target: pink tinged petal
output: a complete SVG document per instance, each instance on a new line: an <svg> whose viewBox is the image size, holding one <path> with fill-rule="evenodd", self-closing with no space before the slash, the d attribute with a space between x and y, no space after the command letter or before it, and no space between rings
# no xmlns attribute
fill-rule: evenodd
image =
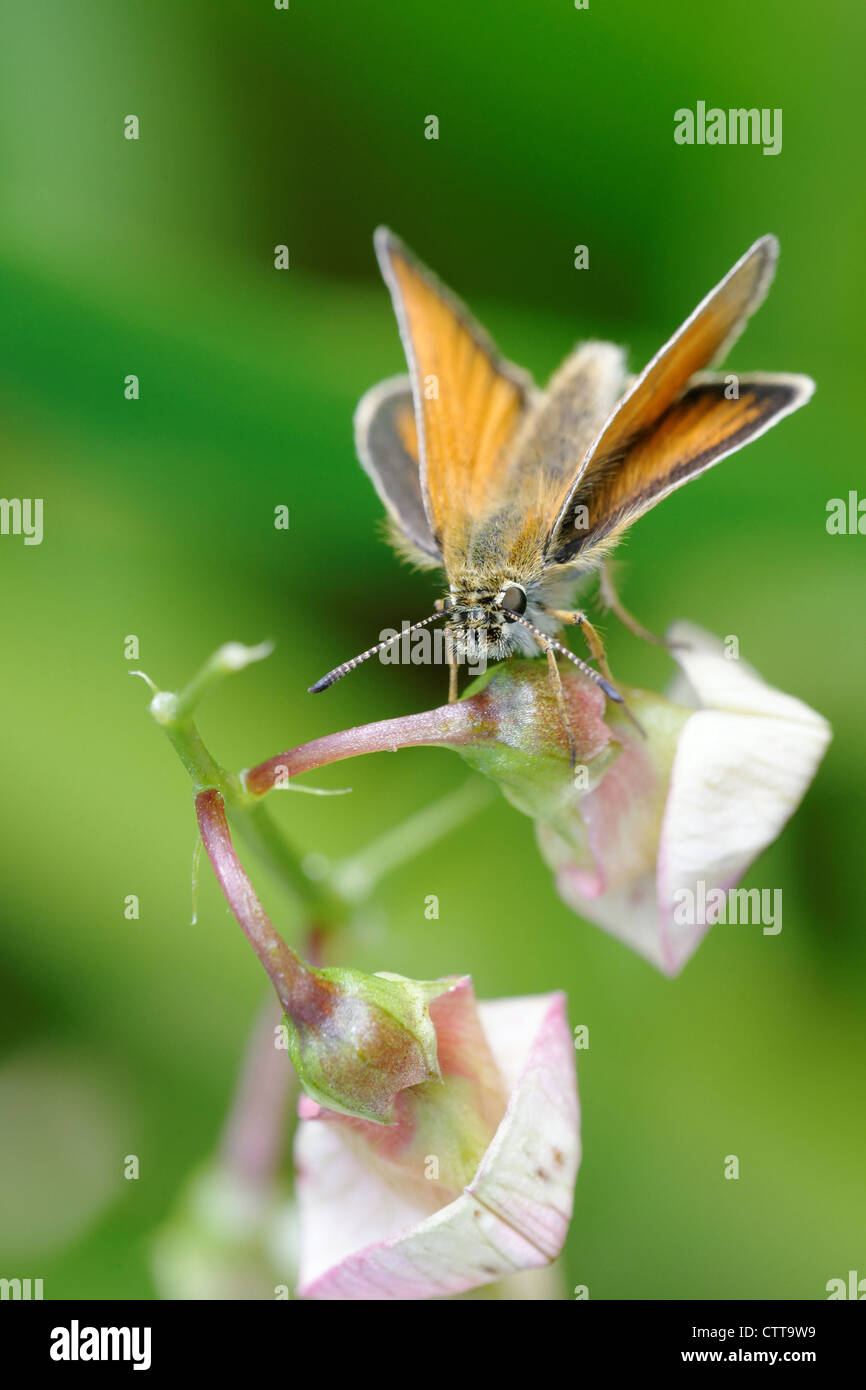
<svg viewBox="0 0 866 1390"><path fill-rule="evenodd" d="M802 701L766 683L755 669L743 659L732 660L726 657L720 641L700 628L686 622L678 622L669 627L666 637L674 645L672 653L681 669L681 675L695 694L695 703L701 708L762 715L823 728L829 740L830 730L826 720Z"/></svg>
<svg viewBox="0 0 866 1390"><path fill-rule="evenodd" d="M417 1203L404 1197L395 1185L389 1185L344 1140L337 1126L300 1120L294 1147L301 1233L299 1292L308 1297L341 1296L315 1290L316 1283L329 1272L332 1279L353 1254L358 1255L397 1239L400 1233L412 1228L428 1214Z"/></svg>
<svg viewBox="0 0 866 1390"><path fill-rule="evenodd" d="M435 1026L440 1069L443 1077L460 1076L472 1082L475 1107L492 1132L501 1121L505 1101L502 1076L495 1057L485 1023L486 1005L478 1004L470 975L456 980L452 988L431 1001L430 1016Z"/></svg>
<svg viewBox="0 0 866 1390"><path fill-rule="evenodd" d="M631 726L618 730L621 754L605 773L599 785L578 800L575 808L587 835L595 873L580 875L581 891L592 898L630 884L654 867L675 748L689 713L653 695L636 692L628 697L646 733L646 738Z"/></svg>
<svg viewBox="0 0 866 1390"><path fill-rule="evenodd" d="M447 1296L486 1284L520 1270L547 1264L547 1257L466 1193L428 1218L404 1229L401 1234L387 1241L371 1242L328 1269L321 1277L299 1286L299 1295L310 1300L415 1300Z"/></svg>
<svg viewBox="0 0 866 1390"><path fill-rule="evenodd" d="M536 830L540 851L554 873L557 891L569 907L628 945L659 968L664 968L660 945L655 866L677 741L691 716L688 709L647 692L632 691L627 697L648 736L644 738L628 725L617 730L622 752L596 786L575 801L574 828L567 840L547 825L537 823ZM581 844L582 838L587 845L589 862Z"/></svg>
<svg viewBox="0 0 866 1390"><path fill-rule="evenodd" d="M480 1014L496 1063L510 1091L507 1111L473 1179L463 1194L431 1215L386 1182L343 1143L339 1126L302 1122L296 1143L302 1228L301 1295L319 1299L420 1299L462 1292L520 1270L545 1265L560 1252L567 1231L580 1152L574 1051L562 994L479 1005Z"/></svg>
<svg viewBox="0 0 866 1390"><path fill-rule="evenodd" d="M468 1191L550 1260L561 1250L572 1214L574 1185L579 1163L579 1112L574 1061L574 1041L568 1027L563 994L550 998L518 1086L512 1091L507 1112ZM486 1031L497 1031L505 1046L535 1000L503 1000L481 1008ZM490 1038L496 1055L496 1039Z"/></svg>
<svg viewBox="0 0 866 1390"><path fill-rule="evenodd" d="M582 890L580 876L565 863L557 872L556 879L557 890L562 898L576 913L597 925L641 955L657 968L665 970L665 961L660 942L659 916L655 875L648 872L633 883L607 893L600 897L587 897Z"/></svg>
<svg viewBox="0 0 866 1390"><path fill-rule="evenodd" d="M652 831L657 821L657 791L625 750L597 790L587 795L582 804L595 860L595 875L588 875L563 843L542 826L538 835L543 854L554 869L560 895L575 910L633 948L668 975L678 974L713 922L681 925L674 920L680 890L688 889L696 895L735 886L761 851L774 841L799 804L820 763L832 735L828 722L803 702L766 684L744 660L728 660L719 641L683 622L668 630L681 671L671 694L698 709L686 721L676 745L660 829ZM643 830L658 834L657 863L640 866L640 841L627 848L616 834L616 805L624 809L623 828L630 827L628 799L633 787L639 790L631 813L647 812Z"/></svg>

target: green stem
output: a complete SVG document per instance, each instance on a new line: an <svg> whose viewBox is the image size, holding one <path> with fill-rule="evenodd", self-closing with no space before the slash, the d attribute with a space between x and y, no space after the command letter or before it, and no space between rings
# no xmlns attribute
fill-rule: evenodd
<svg viewBox="0 0 866 1390"><path fill-rule="evenodd" d="M341 896L356 902L366 897L384 876L433 844L489 803L494 793L493 785L480 777L473 777L452 792L412 815L373 841L352 857L345 860L335 868L332 881Z"/></svg>
<svg viewBox="0 0 866 1390"><path fill-rule="evenodd" d="M478 810L488 794L476 782L446 798L441 805L426 808L346 862L324 882L312 880L274 820L263 799L269 791L280 788L294 789L290 779L327 763L371 752L414 746L457 745L495 738L496 728L486 716L485 696L417 714L342 731L286 751L238 775L220 765L204 744L193 717L198 702L228 675L268 655L271 646L248 647L230 642L213 654L190 683L179 693L158 691L143 672L138 672L155 692L150 707L151 715L162 726L192 780L194 797L211 790L218 792L231 823L288 888L314 931L320 934L349 919L352 905L365 896L386 872L433 842L460 820ZM317 791L300 785L297 790Z"/></svg>
<svg viewBox="0 0 866 1390"><path fill-rule="evenodd" d="M181 693L156 691L150 705L151 714L164 730L192 781L193 797L209 790L218 791L231 820L242 836L284 883L309 920L320 929L346 920L350 906L333 890L310 879L305 873L297 855L276 824L261 797L246 789L244 779L224 768L213 756L202 740L193 717L197 702L227 674L267 655L268 647L246 648L231 642L218 650Z"/></svg>
<svg viewBox="0 0 866 1390"><path fill-rule="evenodd" d="M206 748L194 722L188 718L167 722L160 718L168 738L181 760L193 783L193 794L208 788L215 788L221 791L225 799L235 805L246 797L240 779L219 764Z"/></svg>

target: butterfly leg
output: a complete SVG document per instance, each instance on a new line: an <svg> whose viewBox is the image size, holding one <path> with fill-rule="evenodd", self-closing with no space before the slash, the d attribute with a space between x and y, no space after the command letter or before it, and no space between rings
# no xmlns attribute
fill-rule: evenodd
<svg viewBox="0 0 866 1390"><path fill-rule="evenodd" d="M604 561L600 568L600 595L605 606L613 612L624 626L634 635L655 645L667 645L664 639L654 634L640 624L623 605L616 590L609 565Z"/></svg>
<svg viewBox="0 0 866 1390"><path fill-rule="evenodd" d="M449 684L448 703L451 704L457 702L458 696L458 664L453 658L453 653L449 650Z"/></svg>
<svg viewBox="0 0 866 1390"><path fill-rule="evenodd" d="M549 613L559 621L580 626L585 635L592 657L597 660L604 676L616 690L616 683L608 665L602 641L599 634L582 611L571 611L547 609ZM621 704L623 711L642 736L646 736L645 731L630 709L627 703L620 695ZM552 654L548 648L548 661ZM557 668L557 680L559 675Z"/></svg>
<svg viewBox="0 0 866 1390"><path fill-rule="evenodd" d="M622 707L623 711L642 736L646 736L644 730L629 708L623 696L616 688L614 683L588 665L567 647L556 639L546 634L524 617L504 607L504 612L510 621L520 623L532 633L538 645L547 654L549 680L555 695L572 750L572 759L574 763L574 745L570 729L560 675L555 660L555 652L559 652L580 668L595 685L601 687L606 697Z"/></svg>
<svg viewBox="0 0 866 1390"><path fill-rule="evenodd" d="M446 656L449 668L449 680L448 703L451 704L457 702L458 696L458 664L455 659L453 642L449 633L446 628L445 641ZM445 609L444 599L438 598L434 604L434 610L438 613L443 613Z"/></svg>
<svg viewBox="0 0 866 1390"><path fill-rule="evenodd" d="M575 768L577 761L577 750L570 724L569 718L561 676L557 665L555 650L548 645L545 649L548 663L548 678L568 741L571 767Z"/></svg>
<svg viewBox="0 0 866 1390"><path fill-rule="evenodd" d="M606 679L615 684L613 677L608 664L603 642L600 635L583 611L575 611L547 609L550 614L565 625L570 624L579 626L586 639L592 658L597 660L601 670Z"/></svg>

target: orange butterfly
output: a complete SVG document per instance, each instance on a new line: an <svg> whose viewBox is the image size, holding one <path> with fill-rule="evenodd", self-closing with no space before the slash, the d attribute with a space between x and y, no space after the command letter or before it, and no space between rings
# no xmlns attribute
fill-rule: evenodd
<svg viewBox="0 0 866 1390"><path fill-rule="evenodd" d="M565 609L579 577L599 567L633 522L678 487L755 438L808 400L815 386L807 376L774 373L722 378L702 370L722 359L766 294L775 269L779 243L770 235L757 240L635 379L627 377L622 349L602 341L580 344L540 392L526 373L505 359L459 301L384 227L375 232L376 255L391 293L410 374L385 381L363 396L355 416L357 452L389 514L393 539L400 553L426 568L444 568L450 590L431 615L407 630L412 631L443 617L458 660L480 647L493 659L545 651L561 712L564 706L556 652L573 662L613 700L623 700L611 682L600 640L583 612ZM581 625L604 676L577 657L555 635L567 622ZM310 688L318 693L402 636L401 632L337 667ZM451 663L450 699L456 698L457 664Z"/></svg>

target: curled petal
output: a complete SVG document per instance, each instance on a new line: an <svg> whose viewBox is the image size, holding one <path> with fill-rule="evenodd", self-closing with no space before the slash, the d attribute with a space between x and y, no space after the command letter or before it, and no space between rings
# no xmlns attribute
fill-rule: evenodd
<svg viewBox="0 0 866 1390"><path fill-rule="evenodd" d="M458 1293L491 1282L513 1272L548 1264L562 1248L571 1214L574 1182L579 1162L579 1118L573 1045L566 1018L564 996L558 994L479 1005L481 1022L509 1095L506 1111L474 1175L461 1194L432 1213L420 1205L410 1189L387 1181L345 1142L338 1126L302 1120L296 1145L301 1226L301 1296L318 1299L419 1299Z"/></svg>
<svg viewBox="0 0 866 1390"><path fill-rule="evenodd" d="M804 796L832 737L828 722L803 702L770 686L743 660L727 660L719 642L687 624L677 624L669 633L682 674L674 693L696 707L682 725L672 751L668 785L647 775L647 764L625 752L597 791L586 797L581 808L593 849L594 876L586 874L561 841L543 827L538 831L542 852L555 869L558 891L573 908L634 948L667 974L676 974L690 957L714 919L709 911L701 921L678 922L675 911L685 892L704 899L734 888L759 854L776 839ZM644 832L655 836L656 850L647 856L643 871L634 867L635 851L622 848L622 828L644 812ZM659 787L665 791L662 815L657 821Z"/></svg>

